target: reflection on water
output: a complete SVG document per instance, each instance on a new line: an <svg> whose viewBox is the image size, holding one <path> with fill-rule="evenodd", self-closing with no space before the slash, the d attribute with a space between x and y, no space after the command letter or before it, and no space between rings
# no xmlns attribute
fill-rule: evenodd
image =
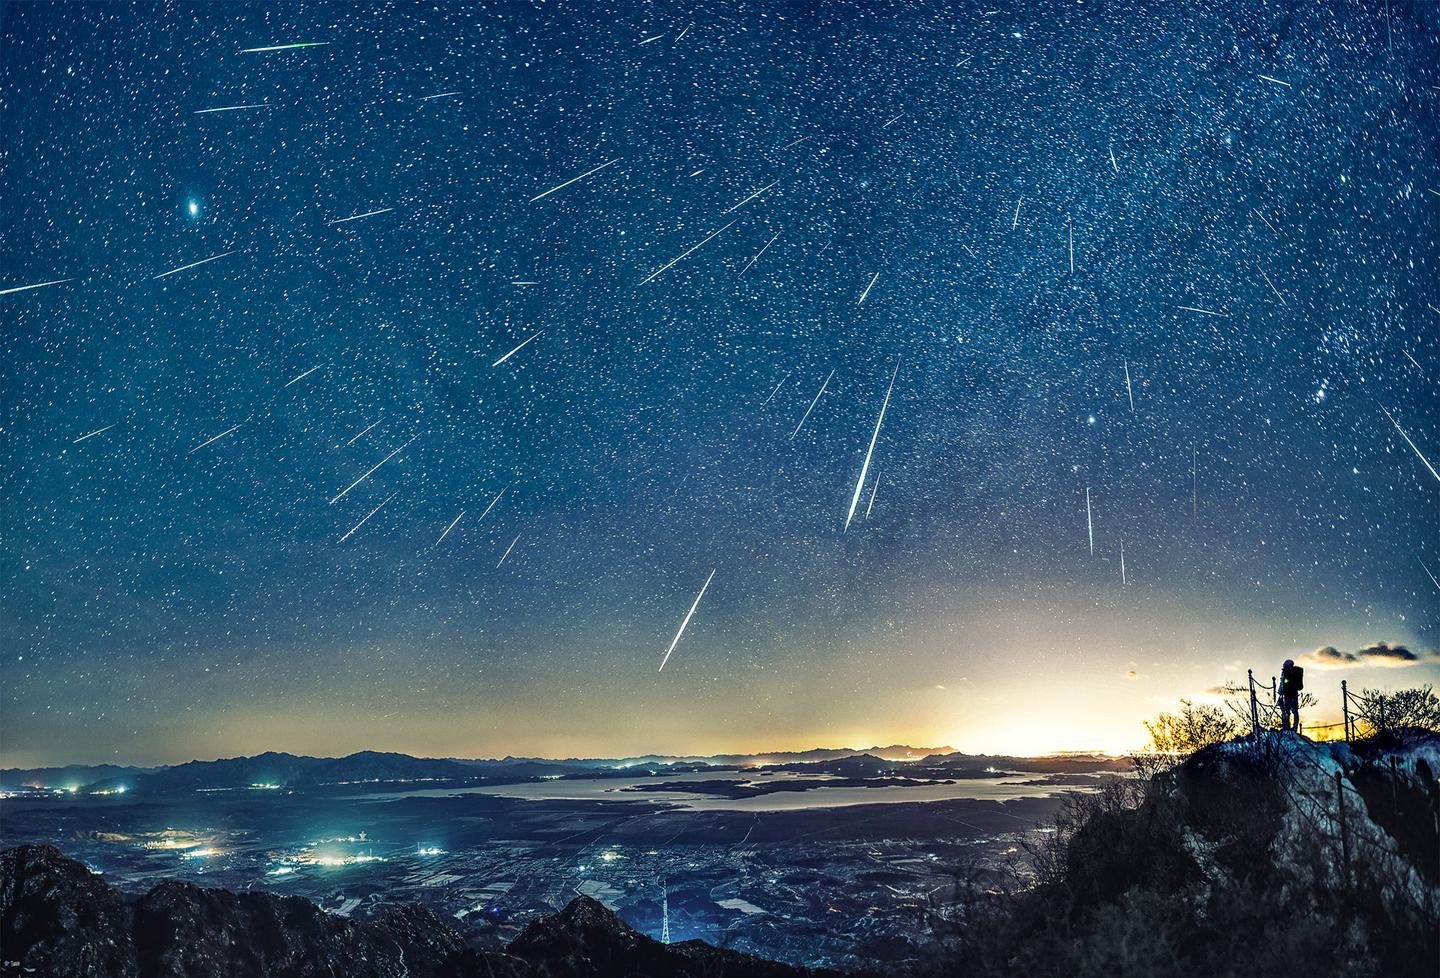
<svg viewBox="0 0 1440 978"><path fill-rule="evenodd" d="M962 779L946 784L817 787L802 791L780 791L749 798L735 799L684 791L626 791L638 785L725 781L762 785L767 779L756 779L751 772L722 771L669 774L632 778L569 778L517 784L448 789L425 789L365 796L371 800L407 797L440 797L481 794L528 800L583 800L664 803L696 811L782 811L886 803L913 803L958 800L999 800L1048 797L1076 787L1041 776L1002 776L980 779ZM777 780L823 782L835 779L828 775L776 772Z"/></svg>

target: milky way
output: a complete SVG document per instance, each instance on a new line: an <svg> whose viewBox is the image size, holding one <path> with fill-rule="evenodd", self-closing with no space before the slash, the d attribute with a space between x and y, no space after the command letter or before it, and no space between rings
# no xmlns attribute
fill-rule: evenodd
<svg viewBox="0 0 1440 978"><path fill-rule="evenodd" d="M1037 3L613 4L596 1L556 9L523 5L9 4L0 15L0 271L3 749L7 763L175 759L278 748L329 754L368 747L446 754L675 752L916 741L1013 750L1117 745L1161 704L1316 647L1440 644L1436 460L1439 456L1440 7L1432 4Z"/></svg>

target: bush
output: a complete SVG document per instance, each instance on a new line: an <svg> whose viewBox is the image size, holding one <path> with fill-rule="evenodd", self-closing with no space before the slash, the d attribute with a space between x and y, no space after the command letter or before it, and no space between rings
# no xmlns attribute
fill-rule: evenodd
<svg viewBox="0 0 1440 978"><path fill-rule="evenodd" d="M1161 713L1156 719L1145 724L1151 739L1151 746L1154 753L1163 755L1188 756L1206 747L1233 739L1242 733L1239 723L1218 706L1198 705L1183 699L1180 713Z"/></svg>
<svg viewBox="0 0 1440 978"><path fill-rule="evenodd" d="M1384 730L1407 728L1440 733L1440 699L1434 692L1430 683L1420 687L1390 691L1363 689L1350 695L1351 713L1359 718L1361 729L1368 733Z"/></svg>

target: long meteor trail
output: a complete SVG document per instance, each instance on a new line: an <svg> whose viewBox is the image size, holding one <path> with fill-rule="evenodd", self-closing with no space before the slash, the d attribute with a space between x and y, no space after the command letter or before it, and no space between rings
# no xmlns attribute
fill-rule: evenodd
<svg viewBox="0 0 1440 978"><path fill-rule="evenodd" d="M1381 409L1396 429L1430 472L1437 480L1440 480L1440 474L1424 455L1390 413L1387 409L1381 406Z"/></svg>
<svg viewBox="0 0 1440 978"><path fill-rule="evenodd" d="M766 244L746 265L738 275L742 276L746 273L774 242L780 236L778 232Z"/></svg>
<svg viewBox="0 0 1440 978"><path fill-rule="evenodd" d="M733 218L729 223L712 233L671 261L654 272L640 283L642 286L652 281L661 274L726 230L736 222Z"/></svg>
<svg viewBox="0 0 1440 978"><path fill-rule="evenodd" d="M775 387L762 405L762 408L768 405L793 373L795 371L791 370L785 376Z"/></svg>
<svg viewBox="0 0 1440 978"><path fill-rule="evenodd" d="M507 486L499 492L485 509L477 521L482 521L506 493L510 487Z"/></svg>
<svg viewBox="0 0 1440 978"><path fill-rule="evenodd" d="M242 104L197 110L192 114L204 114L217 113L258 108L269 108L268 103L252 103L250 104Z"/></svg>
<svg viewBox="0 0 1440 978"><path fill-rule="evenodd" d="M326 225L333 226L393 211L394 207L386 207L352 215L344 218L328 221Z"/></svg>
<svg viewBox="0 0 1440 978"><path fill-rule="evenodd" d="M237 430L241 425L236 423L236 425L208 439L190 450L187 454L191 454L228 435Z"/></svg>
<svg viewBox="0 0 1440 978"><path fill-rule="evenodd" d="M73 440L71 444L76 444L109 430L119 423L113 423L111 424L83 435Z"/></svg>
<svg viewBox="0 0 1440 978"><path fill-rule="evenodd" d="M662 672L671 654L675 649L706 591L718 568L714 568L711 572L695 599L679 627L676 634L664 656L657 672Z"/></svg>
<svg viewBox="0 0 1440 978"><path fill-rule="evenodd" d="M287 388L327 365L327 363L321 363L298 375L283 386Z"/></svg>
<svg viewBox="0 0 1440 978"><path fill-rule="evenodd" d="M1089 539L1089 547L1092 558L1094 554L1093 524L1090 487L1086 486L1086 493L1087 532Z"/></svg>
<svg viewBox="0 0 1440 978"><path fill-rule="evenodd" d="M517 535L506 550L497 564L497 569L504 563L520 538L521 534L517 534Z"/></svg>
<svg viewBox="0 0 1440 978"><path fill-rule="evenodd" d="M348 531L345 535L341 537L339 542L343 543L347 539L362 526L382 508L390 502L398 493L398 491L387 498L366 515L363 519Z"/></svg>
<svg viewBox="0 0 1440 978"><path fill-rule="evenodd" d="M1135 413L1135 408L1131 378L1128 371L1128 361L1124 361L1124 365L1126 388L1132 415Z"/></svg>
<svg viewBox="0 0 1440 978"><path fill-rule="evenodd" d="M897 357L897 362L871 438L864 462L852 497L845 525L847 531L853 519L873 455L873 451L881 429L901 361Z"/></svg>
<svg viewBox="0 0 1440 978"><path fill-rule="evenodd" d="M12 294L69 282L74 280L72 277L67 279L55 280L27 285L8 288L0 290L0 295Z"/></svg>
<svg viewBox="0 0 1440 978"><path fill-rule="evenodd" d="M158 275L153 276L153 279L160 279L180 272L185 271L236 253L236 249L227 252L169 270Z"/></svg>
<svg viewBox="0 0 1440 978"><path fill-rule="evenodd" d="M790 437L790 440L794 440L820 399L824 394L835 371L833 368L825 380Z"/></svg>
<svg viewBox="0 0 1440 978"><path fill-rule="evenodd" d="M881 273L877 271L858 300L857 305L862 305L868 296L875 283L879 278Z"/></svg>
<svg viewBox="0 0 1440 978"><path fill-rule="evenodd" d="M722 212L722 215L730 213L738 209L761 195L777 184L778 179L770 184L756 191L743 200Z"/></svg>
<svg viewBox="0 0 1440 978"><path fill-rule="evenodd" d="M387 456L328 502L332 505L361 483L382 466L397 455L412 443L419 436L413 436L408 441Z"/></svg>
<svg viewBox="0 0 1440 978"><path fill-rule="evenodd" d="M542 334L545 330L540 330L528 337L517 346L495 361L491 367L497 367L501 365L522 349L532 341Z"/></svg>
<svg viewBox="0 0 1440 978"><path fill-rule="evenodd" d="M326 46L333 42L302 42L296 43L242 49L239 53L260 53L299 49L320 46Z"/></svg>
<svg viewBox="0 0 1440 978"><path fill-rule="evenodd" d="M445 530L437 541L437 547L458 523L463 516L465 512L463 508L448 527Z"/></svg>
<svg viewBox="0 0 1440 978"><path fill-rule="evenodd" d="M530 198L528 202L535 202L587 177L602 170L618 161L618 159L611 160L561 184L550 189L534 197Z"/></svg>

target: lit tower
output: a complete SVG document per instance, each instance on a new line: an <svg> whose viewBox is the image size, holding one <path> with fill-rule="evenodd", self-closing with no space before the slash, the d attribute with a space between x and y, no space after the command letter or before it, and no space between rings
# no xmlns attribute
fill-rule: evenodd
<svg viewBox="0 0 1440 978"><path fill-rule="evenodd" d="M661 942L668 945L671 941L668 911L668 881L662 879L662 927Z"/></svg>

